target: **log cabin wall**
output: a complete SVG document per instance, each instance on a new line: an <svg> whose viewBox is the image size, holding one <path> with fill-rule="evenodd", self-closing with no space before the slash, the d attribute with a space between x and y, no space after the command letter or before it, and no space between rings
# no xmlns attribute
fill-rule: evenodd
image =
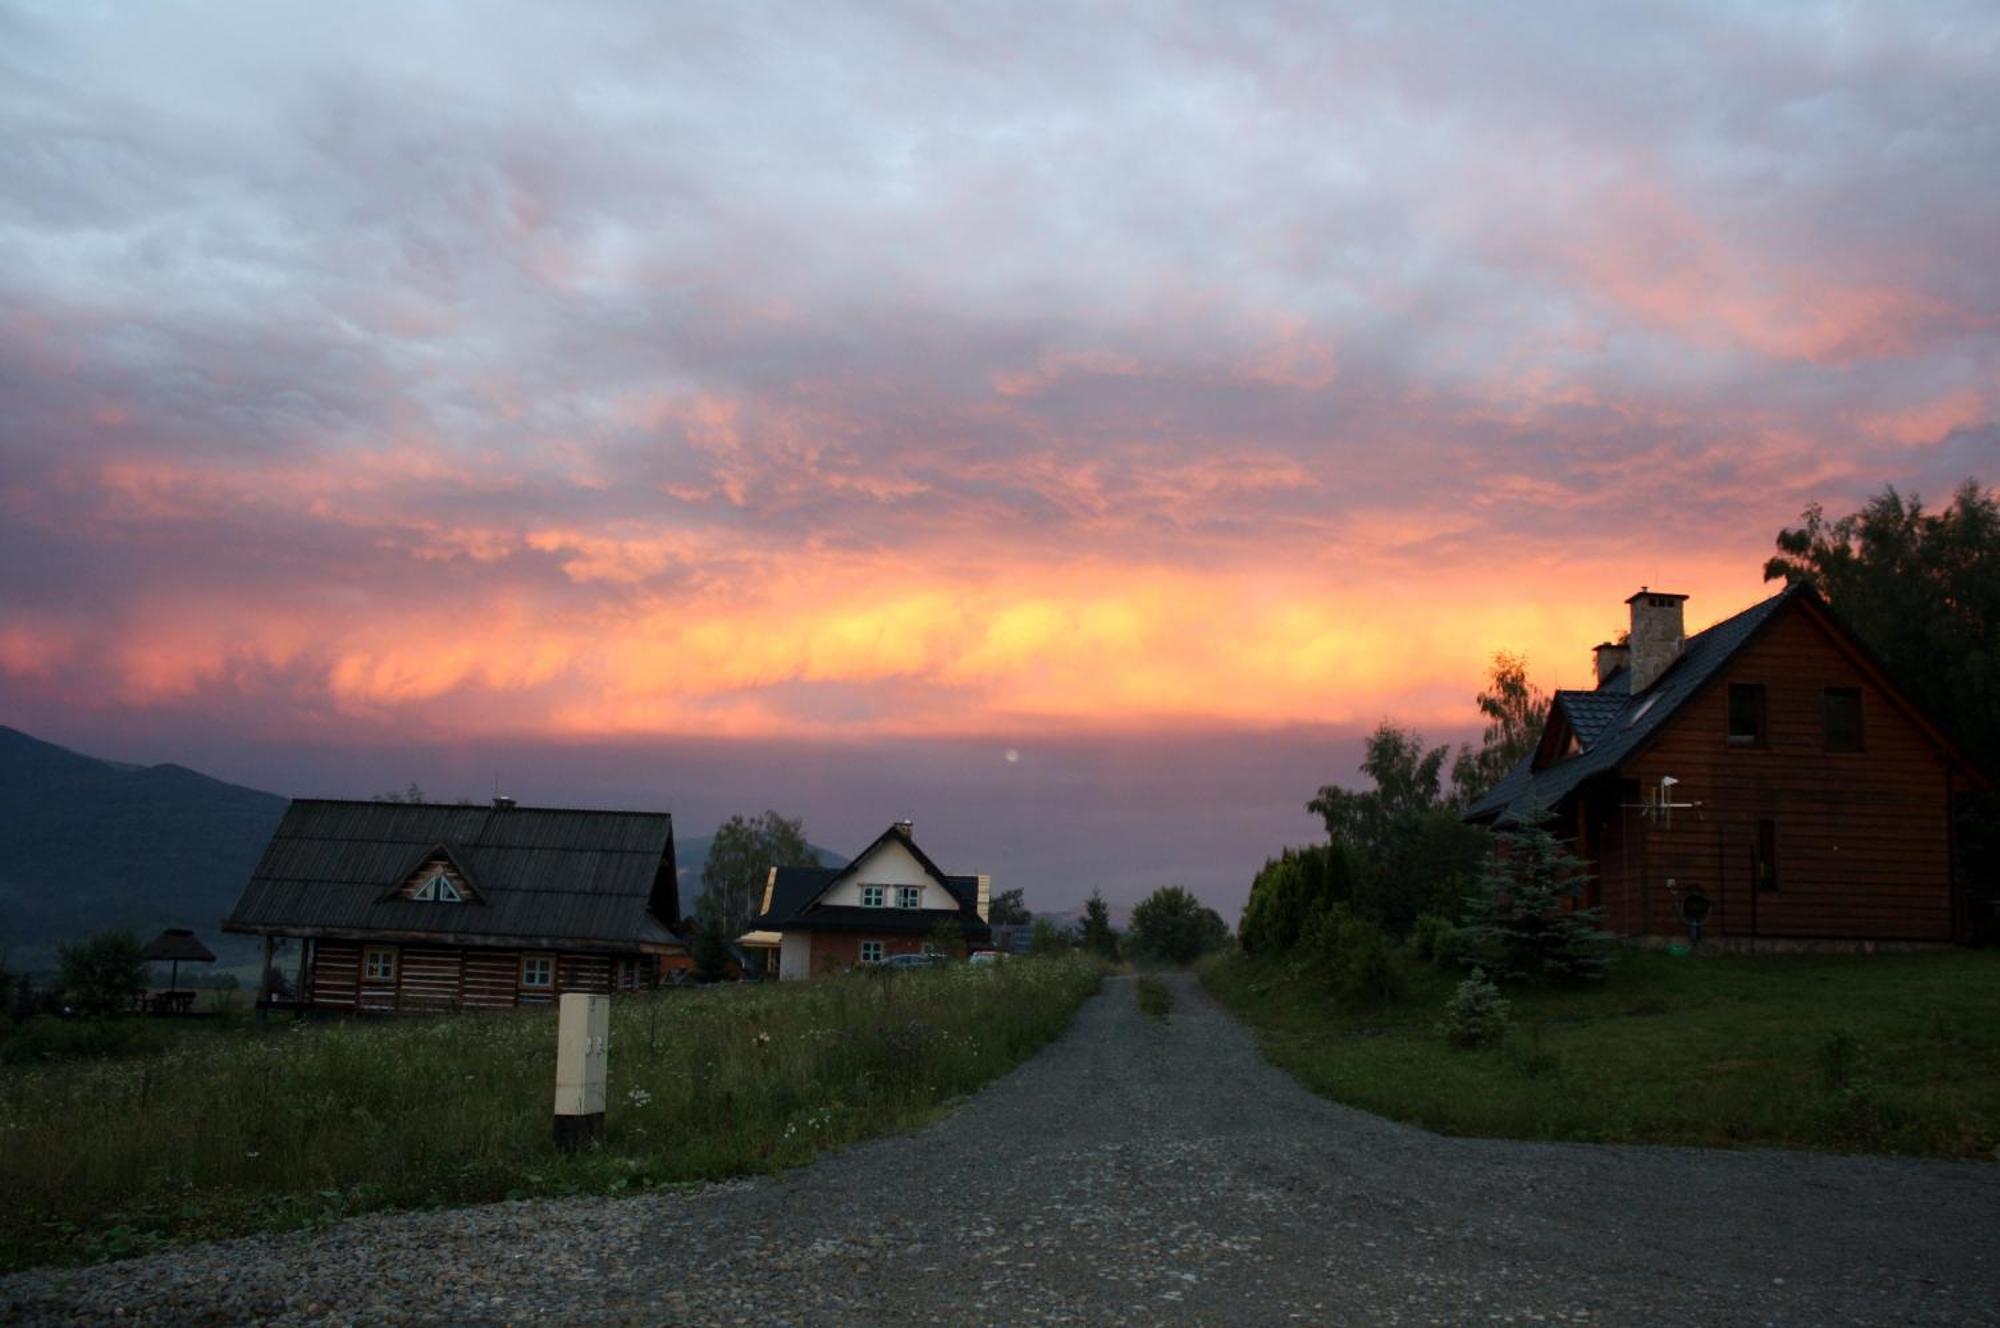
<svg viewBox="0 0 2000 1328"><path fill-rule="evenodd" d="M1838 647L1812 615L1796 610L1784 613L1701 694L1689 701L1654 744L1621 772L1645 788L1673 775L1677 799L1702 801L1700 812L1675 812L1669 826L1648 825L1630 811L1613 818L1604 857L1619 864L1604 874L1609 926L1628 933L1686 934L1678 900L1666 883L1703 889L1713 903L1706 934L1745 937L1949 941L1953 933L1948 802L1950 784L1945 755ZM1827 751L1824 693L1830 688L1857 689L1861 695L1862 751ZM1732 745L1728 738L1730 684L1764 686L1764 742L1756 746ZM1760 838L1774 849L1776 889L1756 888Z"/></svg>
<svg viewBox="0 0 2000 1328"><path fill-rule="evenodd" d="M335 1009L355 1009L360 966L361 947L358 942L342 941L315 941L311 957L312 967L310 988L313 1006Z"/></svg>
<svg viewBox="0 0 2000 1328"><path fill-rule="evenodd" d="M565 992L612 993L619 959L605 955L413 945L387 945L341 940L315 942L311 957L312 1005L330 1010L358 1010L370 1013L444 1011L456 1008L501 1009L548 1004ZM553 986L533 990L522 986L522 959L529 954L553 959ZM364 966L365 952L386 949L395 952L394 976L388 979L366 977ZM641 990L639 975L652 961L625 959L627 979L617 984L617 990Z"/></svg>

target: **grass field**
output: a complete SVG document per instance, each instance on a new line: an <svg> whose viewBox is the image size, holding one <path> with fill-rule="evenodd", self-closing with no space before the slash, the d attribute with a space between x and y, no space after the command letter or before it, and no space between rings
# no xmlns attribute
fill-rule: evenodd
<svg viewBox="0 0 2000 1328"><path fill-rule="evenodd" d="M1514 1026L1499 1049L1453 1051L1435 1029L1458 975L1406 961L1411 995L1387 1009L1348 1011L1312 977L1237 956L1214 958L1201 967L1207 988L1255 1029L1267 1055L1312 1090L1345 1103L1448 1134L1544 1139L1780 1147L1983 1158L2000 1145L2000 952L1959 951L1917 955L1688 958L1634 950L1621 954L1608 982L1596 990L1509 991Z"/></svg>
<svg viewBox="0 0 2000 1328"><path fill-rule="evenodd" d="M598 1151L565 1157L550 1144L555 1031L553 1010L456 1015L355 1024L281 1023L179 1031L162 1050L0 1065L0 1267L117 1257L175 1240L317 1225L371 1209L445 1205L538 1195L617 1191L780 1169L862 1137L909 1127L1015 1065L1061 1031L1099 982L1101 969L1083 960L1036 960L997 966L656 993L613 1001L606 1144Z"/></svg>
<svg viewBox="0 0 2000 1328"><path fill-rule="evenodd" d="M1171 1011L1172 997L1170 989L1159 978L1152 976L1141 976L1136 983L1135 999L1142 1012L1155 1019L1165 1019Z"/></svg>

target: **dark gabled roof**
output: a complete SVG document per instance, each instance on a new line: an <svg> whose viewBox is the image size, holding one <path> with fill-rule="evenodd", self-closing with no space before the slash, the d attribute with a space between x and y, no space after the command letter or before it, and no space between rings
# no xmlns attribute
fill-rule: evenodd
<svg viewBox="0 0 2000 1328"><path fill-rule="evenodd" d="M778 867L772 883L770 907L749 924L755 930L782 930L787 927L833 930L858 930L926 932L936 925L942 909L902 910L822 905L814 903L837 883L853 874L864 860L893 835L957 903L961 925L985 935L986 925L977 915L978 877L943 874L913 841L906 827L900 824L888 829L844 867Z"/></svg>
<svg viewBox="0 0 2000 1328"><path fill-rule="evenodd" d="M680 944L666 921L678 912L671 816L661 813L301 799L291 803L224 930L295 936L378 936L466 945L565 945L636 949ZM459 904L414 901L396 896L396 887L443 846L479 894Z"/></svg>
<svg viewBox="0 0 2000 1328"><path fill-rule="evenodd" d="M1646 747L1678 710L1720 672L1786 604L1814 593L1803 583L1795 583L1783 591L1687 639L1681 655L1647 690L1635 696L1625 692L1627 670L1619 670L1596 692L1561 691L1556 701L1576 732L1583 751L1535 771L1533 751L1522 759L1495 787L1465 811L1466 820L1504 819L1506 814L1533 802L1551 810L1588 778L1613 771Z"/></svg>

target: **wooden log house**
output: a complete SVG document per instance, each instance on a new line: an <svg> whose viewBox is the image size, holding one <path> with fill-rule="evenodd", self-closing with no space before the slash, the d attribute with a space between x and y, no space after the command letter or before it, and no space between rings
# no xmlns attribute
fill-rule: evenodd
<svg viewBox="0 0 2000 1328"><path fill-rule="evenodd" d="M292 802L223 930L265 937L266 975L277 938L300 941L297 1001L320 1011L384 1013L547 1004L565 992L609 993L651 986L663 969L686 965L687 949L671 927L679 908L671 817L667 814L521 807L502 797L489 806L304 799Z"/></svg>
<svg viewBox="0 0 2000 1328"><path fill-rule="evenodd" d="M1606 929L1636 937L1688 937L1690 901L1699 898L1704 943L1733 948L1866 948L1965 941L1973 927L1966 893L1955 880L1953 834L1955 802L1988 782L1934 719L1924 715L1814 590L1798 584L1692 637L1683 637L1683 595L1643 590L1631 597L1628 641L1596 647L1597 688L1555 693L1536 749L1466 813L1471 821L1494 825L1541 812L1590 866L1585 904L1603 907Z"/></svg>

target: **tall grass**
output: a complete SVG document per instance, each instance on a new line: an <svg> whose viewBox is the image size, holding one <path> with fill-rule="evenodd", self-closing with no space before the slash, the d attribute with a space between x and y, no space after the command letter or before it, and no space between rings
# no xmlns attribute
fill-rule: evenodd
<svg viewBox="0 0 2000 1328"><path fill-rule="evenodd" d="M822 1149L917 1123L1016 1064L1060 1032L1099 980L1099 969L1081 960L1030 960L996 966L639 995L613 1001L606 1139L601 1149L570 1157L551 1146L555 1026L553 1010L443 1016L376 1023L275 1025L226 1037L186 1037L161 1054L5 1067L0 1082L0 1266L118 1256L175 1239L314 1225L366 1210L634 1188L766 1171L806 1161Z"/></svg>

